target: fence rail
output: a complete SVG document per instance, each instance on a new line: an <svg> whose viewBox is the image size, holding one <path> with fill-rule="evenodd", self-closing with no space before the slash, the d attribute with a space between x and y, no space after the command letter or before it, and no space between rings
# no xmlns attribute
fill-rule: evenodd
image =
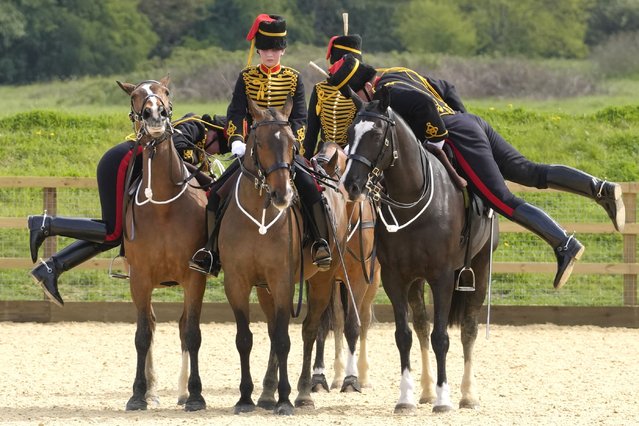
<svg viewBox="0 0 639 426"><path fill-rule="evenodd" d="M637 263L637 234L639 234L639 225L637 221L637 194L639 190L639 182L621 183L624 193L624 200L626 207L626 226L623 234L622 263L577 263L574 269L574 274L610 274L623 276L623 305L637 306L637 277L639 273L639 263ZM97 189L96 178L72 177L0 177L0 188L41 188L43 205L50 216L58 213L58 189ZM492 269L496 273L554 273L557 265L552 262L495 262ZM611 223L599 223L567 222L563 221L563 226L578 233L597 234L605 235L613 233L614 229ZM7 269L26 269L32 267L31 259L18 257L0 257L0 271ZM0 229L24 229L26 224L25 217L0 217ZM524 233L529 231L516 224L501 219L500 224L500 233ZM103 269L108 267L109 259L96 258L81 265L77 269ZM48 257L57 251L57 238L48 238L44 245L44 256ZM521 193L534 193L540 190L509 183L511 191Z"/></svg>

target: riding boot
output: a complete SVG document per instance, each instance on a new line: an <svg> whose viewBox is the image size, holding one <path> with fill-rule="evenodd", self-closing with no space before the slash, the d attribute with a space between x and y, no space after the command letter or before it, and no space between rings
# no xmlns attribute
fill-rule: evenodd
<svg viewBox="0 0 639 426"><path fill-rule="evenodd" d="M541 237L544 240L553 248L557 259L558 267L553 284L555 288L560 288L567 281L570 276L576 260L580 259L586 248L572 235L569 236L559 225L542 210L532 205L526 203L517 207L513 212L512 220Z"/></svg>
<svg viewBox="0 0 639 426"><path fill-rule="evenodd" d="M595 201L603 207L612 221L614 226L617 231L622 232L625 224L625 207L623 202L621 186L619 184L602 180L576 169L570 167L559 165L551 166L547 175L547 181L548 187L573 193L587 197Z"/></svg>
<svg viewBox="0 0 639 426"><path fill-rule="evenodd" d="M310 228L312 231L314 241L311 247L311 255L313 263L317 266L320 271L325 271L329 269L332 261L331 251L328 243L329 237L328 215L324 206L324 201L322 198L321 200L312 205L311 208L312 221L314 222Z"/></svg>
<svg viewBox="0 0 639 426"><path fill-rule="evenodd" d="M62 273L80 264L102 252L113 248L113 245L93 243L89 241L79 240L74 242L34 268L30 273L35 282L41 285L46 295L50 298L52 302L61 307L64 303L62 298L59 293L57 284L58 278Z"/></svg>
<svg viewBox="0 0 639 426"><path fill-rule="evenodd" d="M209 274L216 277L219 274L221 267L220 259L215 246L217 234L216 231L217 209L211 210L207 209L207 231L208 239L206 245L195 253L189 262L189 267L194 270L203 274Z"/></svg>
<svg viewBox="0 0 639 426"><path fill-rule="evenodd" d="M105 223L87 218L75 218L48 216L46 215L28 216L28 225L30 232L30 250L32 261L36 263L39 248L43 243L47 237L58 235L98 243L102 243L106 236L107 231Z"/></svg>

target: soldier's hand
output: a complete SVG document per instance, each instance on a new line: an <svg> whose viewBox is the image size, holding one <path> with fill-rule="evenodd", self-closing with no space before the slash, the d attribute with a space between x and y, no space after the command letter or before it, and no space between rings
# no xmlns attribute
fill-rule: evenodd
<svg viewBox="0 0 639 426"><path fill-rule="evenodd" d="M239 157L243 156L245 152L246 148L246 144L240 140L236 140L232 142L231 148L231 152L235 155Z"/></svg>

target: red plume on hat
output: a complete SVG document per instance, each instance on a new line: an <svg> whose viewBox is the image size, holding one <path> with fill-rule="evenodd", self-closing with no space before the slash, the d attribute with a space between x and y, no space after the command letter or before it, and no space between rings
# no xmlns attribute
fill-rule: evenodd
<svg viewBox="0 0 639 426"><path fill-rule="evenodd" d="M258 32L259 26L261 22L271 22L276 20L269 15L267 14L261 14L256 17L256 18L249 32L246 37L247 40L250 41L254 39L257 32Z"/></svg>

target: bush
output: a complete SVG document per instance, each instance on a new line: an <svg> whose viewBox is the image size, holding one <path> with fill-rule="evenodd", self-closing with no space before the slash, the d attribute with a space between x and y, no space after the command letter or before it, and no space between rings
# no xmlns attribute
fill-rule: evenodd
<svg viewBox="0 0 639 426"><path fill-rule="evenodd" d="M593 48L592 55L592 60L601 74L608 77L618 77L639 75L639 31L637 32L624 32L612 36L603 43Z"/></svg>

